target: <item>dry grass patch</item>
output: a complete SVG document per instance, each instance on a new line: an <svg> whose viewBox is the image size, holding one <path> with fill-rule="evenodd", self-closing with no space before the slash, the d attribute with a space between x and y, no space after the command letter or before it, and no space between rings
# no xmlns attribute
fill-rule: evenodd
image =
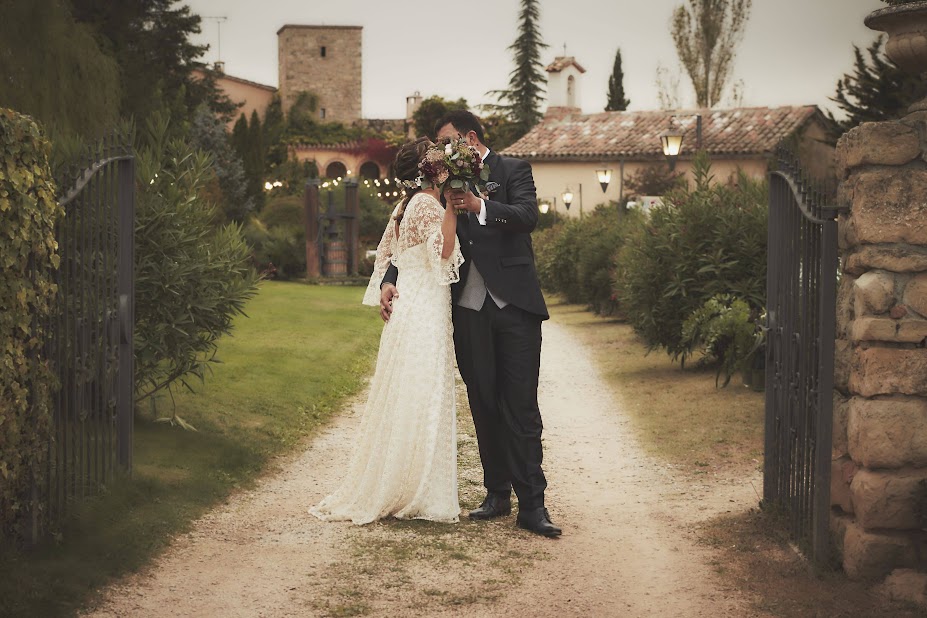
<svg viewBox="0 0 927 618"><path fill-rule="evenodd" d="M554 298L549 307L557 322L564 325L593 352L603 378L612 385L623 410L632 421L644 449L650 454L671 462L694 474L721 473L736 475L743 471L760 469L762 460L764 395L742 387L736 377L726 388L715 388L715 369L682 369L659 349L648 354L646 346L627 323L594 315L580 306L558 303Z"/></svg>

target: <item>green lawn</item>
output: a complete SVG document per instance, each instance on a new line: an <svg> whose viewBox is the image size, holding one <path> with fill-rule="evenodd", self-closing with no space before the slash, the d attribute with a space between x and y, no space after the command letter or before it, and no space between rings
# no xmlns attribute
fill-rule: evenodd
<svg viewBox="0 0 927 618"><path fill-rule="evenodd" d="M140 567L165 547L171 535L186 530L191 521L239 487L248 487L273 456L290 450L322 424L346 397L358 391L373 362L382 324L374 308L360 306L361 288L266 282L247 308L248 317L236 319L234 335L220 342L218 358L222 361L195 394L181 393L176 396L177 415L197 428L195 432L156 422L147 404L136 416L134 478L116 483L102 497L90 501L62 531L59 541L24 554L7 551L0 554L0 615L41 617L72 614L107 580ZM171 416L170 397L157 399L157 416Z"/></svg>

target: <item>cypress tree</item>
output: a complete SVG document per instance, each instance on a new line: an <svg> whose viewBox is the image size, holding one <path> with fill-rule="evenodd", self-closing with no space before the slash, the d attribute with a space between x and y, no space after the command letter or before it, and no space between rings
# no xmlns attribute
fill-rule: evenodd
<svg viewBox="0 0 927 618"><path fill-rule="evenodd" d="M247 153L244 157L246 172L248 178L249 192L259 206L263 200L263 193L265 158L262 126L257 111L253 110L249 124L248 133Z"/></svg>
<svg viewBox="0 0 927 618"><path fill-rule="evenodd" d="M621 49L619 48L616 53L612 74L609 78L608 87L608 101L604 111L625 111L631 102L625 97L625 92L623 84L623 75Z"/></svg>
<svg viewBox="0 0 927 618"><path fill-rule="evenodd" d="M247 145L249 133L247 120L246 116L242 113L234 125L231 137L231 143L239 156L244 161L247 151Z"/></svg>

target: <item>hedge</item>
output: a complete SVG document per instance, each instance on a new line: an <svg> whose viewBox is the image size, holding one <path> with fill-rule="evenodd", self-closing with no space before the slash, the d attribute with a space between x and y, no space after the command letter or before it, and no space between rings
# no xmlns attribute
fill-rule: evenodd
<svg viewBox="0 0 927 618"><path fill-rule="evenodd" d="M51 426L51 398L57 380L43 355L44 325L52 309L52 302L57 290L51 274L59 262L54 232L56 222L64 213L55 200L56 191L48 160L50 146L33 119L8 109L0 109L0 353L0 504L0 525L3 540L20 539L28 532L29 518L35 513L41 514L41 506L32 499L32 489L43 485Z"/></svg>

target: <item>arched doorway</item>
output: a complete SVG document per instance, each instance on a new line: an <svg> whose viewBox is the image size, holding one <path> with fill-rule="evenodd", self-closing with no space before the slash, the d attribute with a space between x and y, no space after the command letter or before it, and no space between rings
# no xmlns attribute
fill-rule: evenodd
<svg viewBox="0 0 927 618"><path fill-rule="evenodd" d="M330 179L343 178L347 176L347 168L341 161L334 161L329 163L325 170L325 176Z"/></svg>
<svg viewBox="0 0 927 618"><path fill-rule="evenodd" d="M374 161L367 161L361 165L359 171L360 177L372 180L379 179L381 175L379 166Z"/></svg>

